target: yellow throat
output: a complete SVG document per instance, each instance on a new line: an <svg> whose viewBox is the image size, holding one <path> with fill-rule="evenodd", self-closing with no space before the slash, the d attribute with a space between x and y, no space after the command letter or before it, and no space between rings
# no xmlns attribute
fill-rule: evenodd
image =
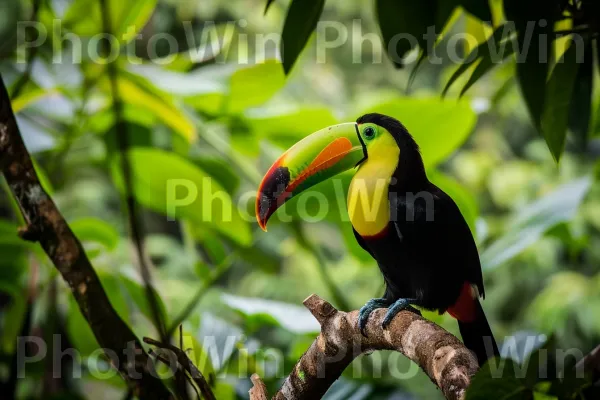
<svg viewBox="0 0 600 400"><path fill-rule="evenodd" d="M390 220L390 209L388 195L388 189L392 176L398 165L400 154L400 149L391 134L386 132L367 146L368 158L359 167L351 182L349 189L347 206L351 222L354 228L362 237L375 236L386 228Z"/></svg>

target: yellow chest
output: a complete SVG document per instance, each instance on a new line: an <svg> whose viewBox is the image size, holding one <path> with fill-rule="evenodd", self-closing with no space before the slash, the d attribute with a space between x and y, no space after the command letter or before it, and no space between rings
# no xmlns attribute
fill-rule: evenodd
<svg viewBox="0 0 600 400"><path fill-rule="evenodd" d="M382 157L376 157L373 151L369 153L369 158L359 168L351 182L348 195L348 210L351 222L355 230L363 237L376 235L386 228L390 220L390 208L388 194L390 181L398 163L399 149L394 146L387 148Z"/></svg>

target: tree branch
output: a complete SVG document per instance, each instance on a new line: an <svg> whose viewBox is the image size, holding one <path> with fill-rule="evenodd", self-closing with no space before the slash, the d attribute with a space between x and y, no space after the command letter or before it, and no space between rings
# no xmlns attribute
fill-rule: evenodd
<svg viewBox="0 0 600 400"><path fill-rule="evenodd" d="M358 310L347 313L337 310L329 303L316 295L312 295L303 302L321 325L321 333L297 363L273 399L312 399L321 398L349 364L362 353L378 350L396 350L418 364L443 393L447 399L463 399L471 378L478 369L478 364L474 356L456 337L437 325L410 311L401 311L385 331L381 326L386 311L380 308L371 314L366 329L367 337L362 336L357 326ZM252 380L254 387L249 391L251 400L261 400L267 398L266 389L258 376L253 376Z"/></svg>
<svg viewBox="0 0 600 400"><path fill-rule="evenodd" d="M200 371L187 356L184 350L168 343L162 343L159 341L146 337L145 336L144 342L162 349L165 349L174 353L178 363L184 371L188 373L191 378L196 384L200 390L204 399L207 400L216 400L215 396L209 384L202 373Z"/></svg>
<svg viewBox="0 0 600 400"><path fill-rule="evenodd" d="M142 399L161 399L170 398L171 394L156 376L153 363L142 347L141 343L111 305L95 271L85 253L81 244L72 231L52 200L44 190L34 169L31 158L25 146L17 125L7 90L0 75L0 168L8 184L18 203L27 225L20 233L26 240L38 241L64 279L71 289L83 315L87 321L97 340L136 396Z"/></svg>

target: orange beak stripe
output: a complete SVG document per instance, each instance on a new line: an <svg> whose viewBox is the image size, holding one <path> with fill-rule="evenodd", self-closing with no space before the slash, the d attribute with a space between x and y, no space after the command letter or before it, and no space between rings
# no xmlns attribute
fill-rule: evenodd
<svg viewBox="0 0 600 400"><path fill-rule="evenodd" d="M341 137L336 139L324 148L304 171L290 183L286 191L287 193L291 193L297 187L305 180L309 177L322 170L330 167L334 165L352 150L352 143L347 138Z"/></svg>

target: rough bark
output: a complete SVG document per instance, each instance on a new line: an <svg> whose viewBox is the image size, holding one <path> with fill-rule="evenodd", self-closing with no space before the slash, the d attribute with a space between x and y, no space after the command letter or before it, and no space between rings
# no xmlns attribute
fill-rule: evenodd
<svg viewBox="0 0 600 400"><path fill-rule="evenodd" d="M447 399L463 399L472 377L479 367L476 358L456 337L437 325L410 311L402 311L394 319L388 328L384 330L381 325L386 310L378 309L371 314L366 329L367 338L361 334L357 326L358 310L347 313L337 310L329 303L316 295L312 295L304 301L305 305L321 325L321 333L297 363L273 399L316 399L321 398L349 364L362 353L378 350L396 350L418 364L443 393ZM258 376L252 376L253 387L250 391L250 400L261 400L267 398L266 388Z"/></svg>
<svg viewBox="0 0 600 400"><path fill-rule="evenodd" d="M138 339L113 308L81 244L74 234L50 197L41 185L19 131L4 82L0 76L0 168L20 208L27 225L20 230L21 237L27 240L39 242L71 290L82 312L100 345L132 390L134 395L143 399L164 399L172 397L161 380L156 377L152 360L147 355Z"/></svg>

